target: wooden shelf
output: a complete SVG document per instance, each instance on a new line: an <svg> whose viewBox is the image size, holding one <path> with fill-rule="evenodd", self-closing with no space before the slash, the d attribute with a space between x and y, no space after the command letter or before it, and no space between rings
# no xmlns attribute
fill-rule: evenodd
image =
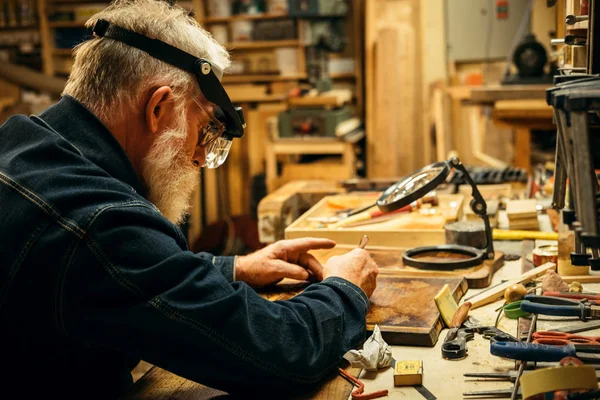
<svg viewBox="0 0 600 400"><path fill-rule="evenodd" d="M300 41L295 39L293 40L265 41L259 41L237 42L231 42L225 45L228 50L247 49L261 49L265 48L288 47L296 47L300 45Z"/></svg>
<svg viewBox="0 0 600 400"><path fill-rule="evenodd" d="M63 56L71 56L72 54L72 49L61 49L56 48L52 49L52 55Z"/></svg>
<svg viewBox="0 0 600 400"><path fill-rule="evenodd" d="M230 96L230 100L235 103L243 103L266 102L280 102L286 99L288 95L284 94L270 95L266 94L268 95L263 95L259 96L255 95L251 95L247 96L243 95L234 95Z"/></svg>
<svg viewBox="0 0 600 400"><path fill-rule="evenodd" d="M48 27L51 28L85 28L85 22L83 21L49 21L48 23Z"/></svg>
<svg viewBox="0 0 600 400"><path fill-rule="evenodd" d="M330 78L333 79L355 79L356 77L355 73L353 72L347 72L345 73L333 73L329 74Z"/></svg>
<svg viewBox="0 0 600 400"><path fill-rule="evenodd" d="M307 78L307 74L299 74L295 75L285 76L274 74L247 74L241 75L224 75L223 79L223 83L240 83L261 82L284 81L301 80Z"/></svg>
<svg viewBox="0 0 600 400"><path fill-rule="evenodd" d="M286 14L272 14L265 13L261 14L243 14L226 17L207 17L201 22L208 24L223 23L227 23L236 21L251 20L281 19L294 18Z"/></svg>

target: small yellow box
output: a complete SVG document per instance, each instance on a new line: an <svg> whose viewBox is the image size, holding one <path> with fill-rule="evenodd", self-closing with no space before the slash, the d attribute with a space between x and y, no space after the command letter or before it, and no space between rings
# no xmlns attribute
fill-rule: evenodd
<svg viewBox="0 0 600 400"><path fill-rule="evenodd" d="M407 386L422 385L423 379L423 364L422 360L409 360L407 361L397 361L395 365L394 372L394 386Z"/></svg>

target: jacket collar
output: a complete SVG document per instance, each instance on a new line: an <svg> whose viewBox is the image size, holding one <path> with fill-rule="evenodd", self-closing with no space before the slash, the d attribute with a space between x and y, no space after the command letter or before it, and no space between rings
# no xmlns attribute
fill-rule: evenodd
<svg viewBox="0 0 600 400"><path fill-rule="evenodd" d="M146 195L140 180L125 152L119 143L109 130L88 108L70 96L64 95L60 101L43 112L39 117L54 130L80 150L83 156L104 170L110 175L128 184L142 196Z"/></svg>

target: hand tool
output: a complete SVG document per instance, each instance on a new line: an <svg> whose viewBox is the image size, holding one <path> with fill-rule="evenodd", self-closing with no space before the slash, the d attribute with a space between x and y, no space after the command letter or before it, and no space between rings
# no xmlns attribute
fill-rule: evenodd
<svg viewBox="0 0 600 400"><path fill-rule="evenodd" d="M386 215L402 213L407 212L414 210L416 206L409 205L390 212L385 212L380 210L376 208L367 210L354 215L349 216L338 221L334 223L329 226L330 229L335 229L347 226L348 225L369 220L380 217Z"/></svg>
<svg viewBox="0 0 600 400"><path fill-rule="evenodd" d="M589 336L577 335L560 332L542 331L533 333L534 344L535 343L551 344L553 343L537 341L542 339L555 340L561 341L556 343L562 345L568 342L576 344L581 344L600 345L600 336Z"/></svg>
<svg viewBox="0 0 600 400"><path fill-rule="evenodd" d="M445 342L442 345L442 356L446 359L458 360L466 357L468 351L466 343L474 338L475 333L478 333L482 335L484 339L490 340L490 342L501 341L518 341L518 339L495 327L491 326L476 326L474 327L461 328L456 331L456 335L453 339L449 340L447 335Z"/></svg>
<svg viewBox="0 0 600 400"><path fill-rule="evenodd" d="M543 295L545 296L558 297L572 299L582 300L586 300L591 303L600 303L600 295L596 293L590 293L582 292L578 293L570 292L544 292Z"/></svg>
<svg viewBox="0 0 600 400"><path fill-rule="evenodd" d="M575 301L556 297L533 295L526 295L521 305L521 310L535 314L558 316L563 316L578 317L584 321L591 318L596 318L600 317L600 307L592 305L584 300L580 301Z"/></svg>
<svg viewBox="0 0 600 400"><path fill-rule="evenodd" d="M458 338L457 335L460 328L468 316L468 312L471 306L471 302L465 302L457 309L449 325L450 328L442 345L442 357L451 360L457 360L465 358L467 354L466 341L464 337Z"/></svg>
<svg viewBox="0 0 600 400"><path fill-rule="evenodd" d="M563 326L553 329L549 329L549 331L557 332L570 333L576 333L583 332L591 330L600 329L600 320L595 321L586 321L571 325Z"/></svg>
<svg viewBox="0 0 600 400"><path fill-rule="evenodd" d="M505 358L526 361L551 361L555 362L560 360L565 357L576 357L583 361L600 362L600 354L586 352L586 347L590 348L590 345L576 345L571 343L561 346L520 342L510 342L496 341L490 343L490 352L494 355Z"/></svg>
<svg viewBox="0 0 600 400"><path fill-rule="evenodd" d="M589 17L586 15L567 15L565 19L567 25L573 25L577 23L577 22L586 21L587 21Z"/></svg>
<svg viewBox="0 0 600 400"><path fill-rule="evenodd" d="M527 290L523 284L519 283L506 288L504 294L505 302L510 303L515 302L523 299L527 294Z"/></svg>
<svg viewBox="0 0 600 400"><path fill-rule="evenodd" d="M520 365L513 389L511 395L511 400L515 400L520 394L520 380L522 375L524 371L527 366L527 361L523 361ZM536 314L532 318L527 337L527 340L525 344L529 344L531 340L533 332L536 330L537 324L538 315ZM498 345L502 343L506 344L510 342L504 341L490 341L490 346ZM521 342L511 342L514 343L523 343Z"/></svg>
<svg viewBox="0 0 600 400"><path fill-rule="evenodd" d="M529 231L525 230L507 230L493 229L492 234L493 240L523 240L527 239L542 240L558 240L558 233L554 232Z"/></svg>
<svg viewBox="0 0 600 400"><path fill-rule="evenodd" d="M358 247L361 249L365 249L365 248L368 243L369 239L367 235L364 235L361 239Z"/></svg>
<svg viewBox="0 0 600 400"><path fill-rule="evenodd" d="M504 313L507 318L512 319L517 319L521 317L525 317L530 315L530 313L521 310L520 306L522 302L523 301L519 300L505 305L503 308Z"/></svg>
<svg viewBox="0 0 600 400"><path fill-rule="evenodd" d="M502 372L480 373L466 373L462 375L466 377L479 378L485 378L497 380L504 380L512 382L515 382L519 371L508 371L506 372ZM600 381L600 372L596 372L597 378ZM522 375L525 375L533 371L524 371ZM557 367L555 364L551 367ZM539 364L537 367L540 368Z"/></svg>
<svg viewBox="0 0 600 400"><path fill-rule="evenodd" d="M478 397L501 398L510 398L514 389L514 385L512 388L493 390L482 391L464 392L463 395L465 397ZM521 398L521 391L519 388L517 391L517 396Z"/></svg>
<svg viewBox="0 0 600 400"><path fill-rule="evenodd" d="M341 368L338 368L338 370L342 377L343 377L357 388L351 394L353 400L366 400L373 399L386 396L388 395L388 390L382 390L370 393L364 394L364 384L357 378L356 378Z"/></svg>

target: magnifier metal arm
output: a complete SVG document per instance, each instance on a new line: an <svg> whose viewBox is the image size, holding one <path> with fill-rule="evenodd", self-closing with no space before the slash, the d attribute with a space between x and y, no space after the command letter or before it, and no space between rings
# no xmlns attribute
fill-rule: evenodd
<svg viewBox="0 0 600 400"><path fill-rule="evenodd" d="M494 251L492 233L488 215L487 214L487 205L476 185L469 174L467 170L459 159L453 156L449 161L452 167L462 172L465 178L470 185L472 190L472 196L473 198L470 202L470 206L473 212L479 216L483 221L485 226L486 240L486 259L493 259L495 255Z"/></svg>

